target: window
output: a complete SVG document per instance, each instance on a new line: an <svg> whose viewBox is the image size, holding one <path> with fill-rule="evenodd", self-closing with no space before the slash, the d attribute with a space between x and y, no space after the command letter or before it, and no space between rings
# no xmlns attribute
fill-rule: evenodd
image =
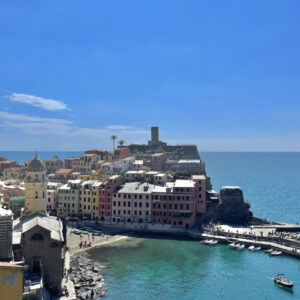
<svg viewBox="0 0 300 300"><path fill-rule="evenodd" d="M113 205L116 206L116 201L115 202L114 200Z"/></svg>
<svg viewBox="0 0 300 300"><path fill-rule="evenodd" d="M58 243L54 242L50 244L50 248L57 248L59 246Z"/></svg>
<svg viewBox="0 0 300 300"><path fill-rule="evenodd" d="M142 195L139 195L139 199L142 199Z"/></svg>
<svg viewBox="0 0 300 300"><path fill-rule="evenodd" d="M123 202L123 207L126 207L126 201Z"/></svg>
<svg viewBox="0 0 300 300"><path fill-rule="evenodd" d="M142 206L142 202L140 202L139 205L140 209Z"/></svg>
<svg viewBox="0 0 300 300"><path fill-rule="evenodd" d="M35 199L38 199L38 192L36 190L35 195Z"/></svg>
<svg viewBox="0 0 300 300"><path fill-rule="evenodd" d="M183 204L180 204L180 209L183 209Z"/></svg>
<svg viewBox="0 0 300 300"><path fill-rule="evenodd" d="M146 203L146 208L150 207L149 206L149 203L147 201Z"/></svg>
<svg viewBox="0 0 300 300"><path fill-rule="evenodd" d="M128 202L128 207L132 206L131 205L131 202Z"/></svg>
<svg viewBox="0 0 300 300"><path fill-rule="evenodd" d="M134 202L134 207L137 207L137 202Z"/></svg>
<svg viewBox="0 0 300 300"><path fill-rule="evenodd" d="M39 233L36 233L32 235L31 240L34 241L39 241L44 240L43 236Z"/></svg>

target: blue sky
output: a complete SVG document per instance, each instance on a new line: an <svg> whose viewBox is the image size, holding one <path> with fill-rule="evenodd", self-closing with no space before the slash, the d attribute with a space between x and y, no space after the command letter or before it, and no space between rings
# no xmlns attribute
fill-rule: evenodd
<svg viewBox="0 0 300 300"><path fill-rule="evenodd" d="M300 151L300 1L258 1L252 0L220 1L100 1L53 1L25 1L1 0L0 8L0 150L81 150L92 147L112 148L110 137L113 133L128 142L146 142L149 138L149 128L153 125L159 126L161 139L172 144L193 143L198 145L200 151Z"/></svg>

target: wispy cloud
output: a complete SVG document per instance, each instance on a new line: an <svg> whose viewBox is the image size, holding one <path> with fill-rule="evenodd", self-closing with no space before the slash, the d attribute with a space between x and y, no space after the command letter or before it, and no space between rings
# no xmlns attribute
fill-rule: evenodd
<svg viewBox="0 0 300 300"><path fill-rule="evenodd" d="M38 107L48 111L56 111L65 110L67 109L67 105L63 102L59 100L48 99L32 95L17 93L13 93L7 97L10 101L15 102L23 103L31 105L35 107Z"/></svg>
<svg viewBox="0 0 300 300"><path fill-rule="evenodd" d="M20 130L22 132L31 135L37 135L60 136L71 137L80 139L82 137L90 139L108 139L112 134L116 134L123 139L127 139L127 141L131 141L137 138L145 137L149 134L148 130L139 129L135 127L119 125L109 125L102 128L87 128L78 126L72 121L63 119L51 118L44 118L26 115L24 114L16 114L0 111L0 127L4 128Z"/></svg>

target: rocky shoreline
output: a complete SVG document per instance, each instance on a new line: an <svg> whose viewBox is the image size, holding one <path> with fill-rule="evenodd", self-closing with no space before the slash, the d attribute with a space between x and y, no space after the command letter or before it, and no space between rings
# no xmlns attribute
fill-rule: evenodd
<svg viewBox="0 0 300 300"><path fill-rule="evenodd" d="M85 256L81 254L73 255L71 259L70 264L69 280L73 281L76 292L76 297L81 300L94 299L99 299L106 294L105 281L104 274L105 276L104 266L96 263Z"/></svg>

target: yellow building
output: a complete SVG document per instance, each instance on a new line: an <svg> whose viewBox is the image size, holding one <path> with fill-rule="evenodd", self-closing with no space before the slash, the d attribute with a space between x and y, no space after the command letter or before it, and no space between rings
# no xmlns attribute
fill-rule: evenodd
<svg viewBox="0 0 300 300"><path fill-rule="evenodd" d="M99 215L99 190L101 183L102 182L98 181L91 180L89 181L84 181L81 185L80 198L80 202L81 212L82 216L86 218L97 219Z"/></svg>
<svg viewBox="0 0 300 300"><path fill-rule="evenodd" d="M46 202L47 186L46 169L44 163L39 159L37 153L34 159L30 161L29 166L28 164L25 180L25 194L26 198L25 205L25 209L24 213L25 215L37 213L46 213Z"/></svg>
<svg viewBox="0 0 300 300"><path fill-rule="evenodd" d="M23 289L23 271L24 267L17 265L5 262L0 262L0 295L1 299L10 300L15 300L22 299Z"/></svg>

